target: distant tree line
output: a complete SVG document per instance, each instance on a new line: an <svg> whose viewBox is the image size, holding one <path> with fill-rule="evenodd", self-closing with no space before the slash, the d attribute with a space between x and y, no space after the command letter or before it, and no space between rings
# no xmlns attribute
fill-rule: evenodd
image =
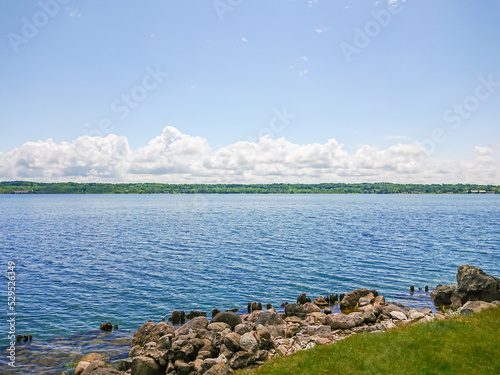
<svg viewBox="0 0 500 375"><path fill-rule="evenodd" d="M43 183L24 181L11 181L9 182L0 182L0 194L20 193L37 194L444 194L451 193L455 194L480 193L500 193L500 186L492 185L452 184L404 184L382 183L332 183L310 184L287 184L283 183L267 184L171 184L149 183L120 183L116 184L106 183Z"/></svg>

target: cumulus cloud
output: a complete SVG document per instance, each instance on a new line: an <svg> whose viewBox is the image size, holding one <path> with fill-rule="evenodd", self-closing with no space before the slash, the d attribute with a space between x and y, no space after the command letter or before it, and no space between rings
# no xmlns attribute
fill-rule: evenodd
<svg viewBox="0 0 500 375"><path fill-rule="evenodd" d="M172 127L166 127L161 134L142 147L132 151L126 137L111 134L105 137L80 136L75 141L56 143L51 139L35 142L28 142L6 153L0 153L0 180L60 181L202 183L268 183L279 182L302 183L337 182L451 183L500 184L500 143L475 147L473 159L468 160L436 159L417 143L399 143L384 149L369 145L362 145L353 153L345 150L343 145L333 138L324 143L296 144L288 141L284 138L274 139L267 135L256 142L241 141L213 150L205 138L184 134Z"/></svg>

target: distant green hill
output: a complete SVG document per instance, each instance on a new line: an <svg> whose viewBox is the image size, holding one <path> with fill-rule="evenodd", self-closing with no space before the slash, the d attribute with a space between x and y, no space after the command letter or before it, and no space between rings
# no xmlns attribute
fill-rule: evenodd
<svg viewBox="0 0 500 375"><path fill-rule="evenodd" d="M43 183L24 181L12 181L8 182L0 182L0 194L20 193L39 194L295 194L419 194L483 194L500 193L500 186L492 185L457 184L404 184L382 183L361 183L357 184L337 183L305 184L287 184L283 183L269 184L170 184L148 183L122 183L118 184L104 183Z"/></svg>

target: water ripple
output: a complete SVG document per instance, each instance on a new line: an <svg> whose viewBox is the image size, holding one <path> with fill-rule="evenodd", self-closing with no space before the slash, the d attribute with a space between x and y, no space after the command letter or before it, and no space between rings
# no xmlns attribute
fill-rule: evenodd
<svg viewBox="0 0 500 375"><path fill-rule="evenodd" d="M500 275L500 196L454 196L272 195L130 195L4 196L0 198L0 225L1 265L12 259L17 262L18 333L32 333L38 340L89 331L109 320L132 332L147 319L157 320L177 309L194 310L241 308L251 301L272 302L276 307L304 292L313 296L345 292L358 287L374 288L395 301L405 300L418 304L422 301L408 293L409 284L418 287L454 282L457 266L466 263L474 264L495 275ZM7 313L5 300L1 307L4 317Z"/></svg>

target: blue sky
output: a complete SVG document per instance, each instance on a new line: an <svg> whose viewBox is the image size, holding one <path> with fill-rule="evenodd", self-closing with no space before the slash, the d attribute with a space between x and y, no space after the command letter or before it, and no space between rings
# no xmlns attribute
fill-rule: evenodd
<svg viewBox="0 0 500 375"><path fill-rule="evenodd" d="M1 66L0 159L4 165L0 172L0 179L128 181L134 180L216 182L358 180L362 181L445 182L467 180L500 184L500 160L500 82L500 2L492 0L406 0L338 0L251 1L247 0L193 1L74 1L60 0L21 1L7 0L0 3ZM254 156L268 146L274 156L287 149L281 158L261 159L239 152L248 145ZM80 137L89 137L93 154L71 150ZM465 163L474 163L470 175L438 172L447 165L461 172ZM372 165L373 172L361 171L367 160L383 159L382 166ZM328 140L336 140L343 154L335 157ZM424 152L413 165L419 144ZM164 158L163 165L150 165L157 158ZM315 172L301 168L306 161ZM243 174L240 168L261 172ZM219 165L212 175L208 165ZM270 145L259 144L262 135ZM70 160L63 165L53 158ZM127 158L126 166L115 164ZM305 151L316 144L316 152ZM386 160L401 158L397 164ZM425 174L431 164L432 175ZM288 142L280 147L278 139ZM202 148L203 154L192 156ZM103 167L110 163L112 171ZM127 148L121 153L116 147Z"/></svg>

